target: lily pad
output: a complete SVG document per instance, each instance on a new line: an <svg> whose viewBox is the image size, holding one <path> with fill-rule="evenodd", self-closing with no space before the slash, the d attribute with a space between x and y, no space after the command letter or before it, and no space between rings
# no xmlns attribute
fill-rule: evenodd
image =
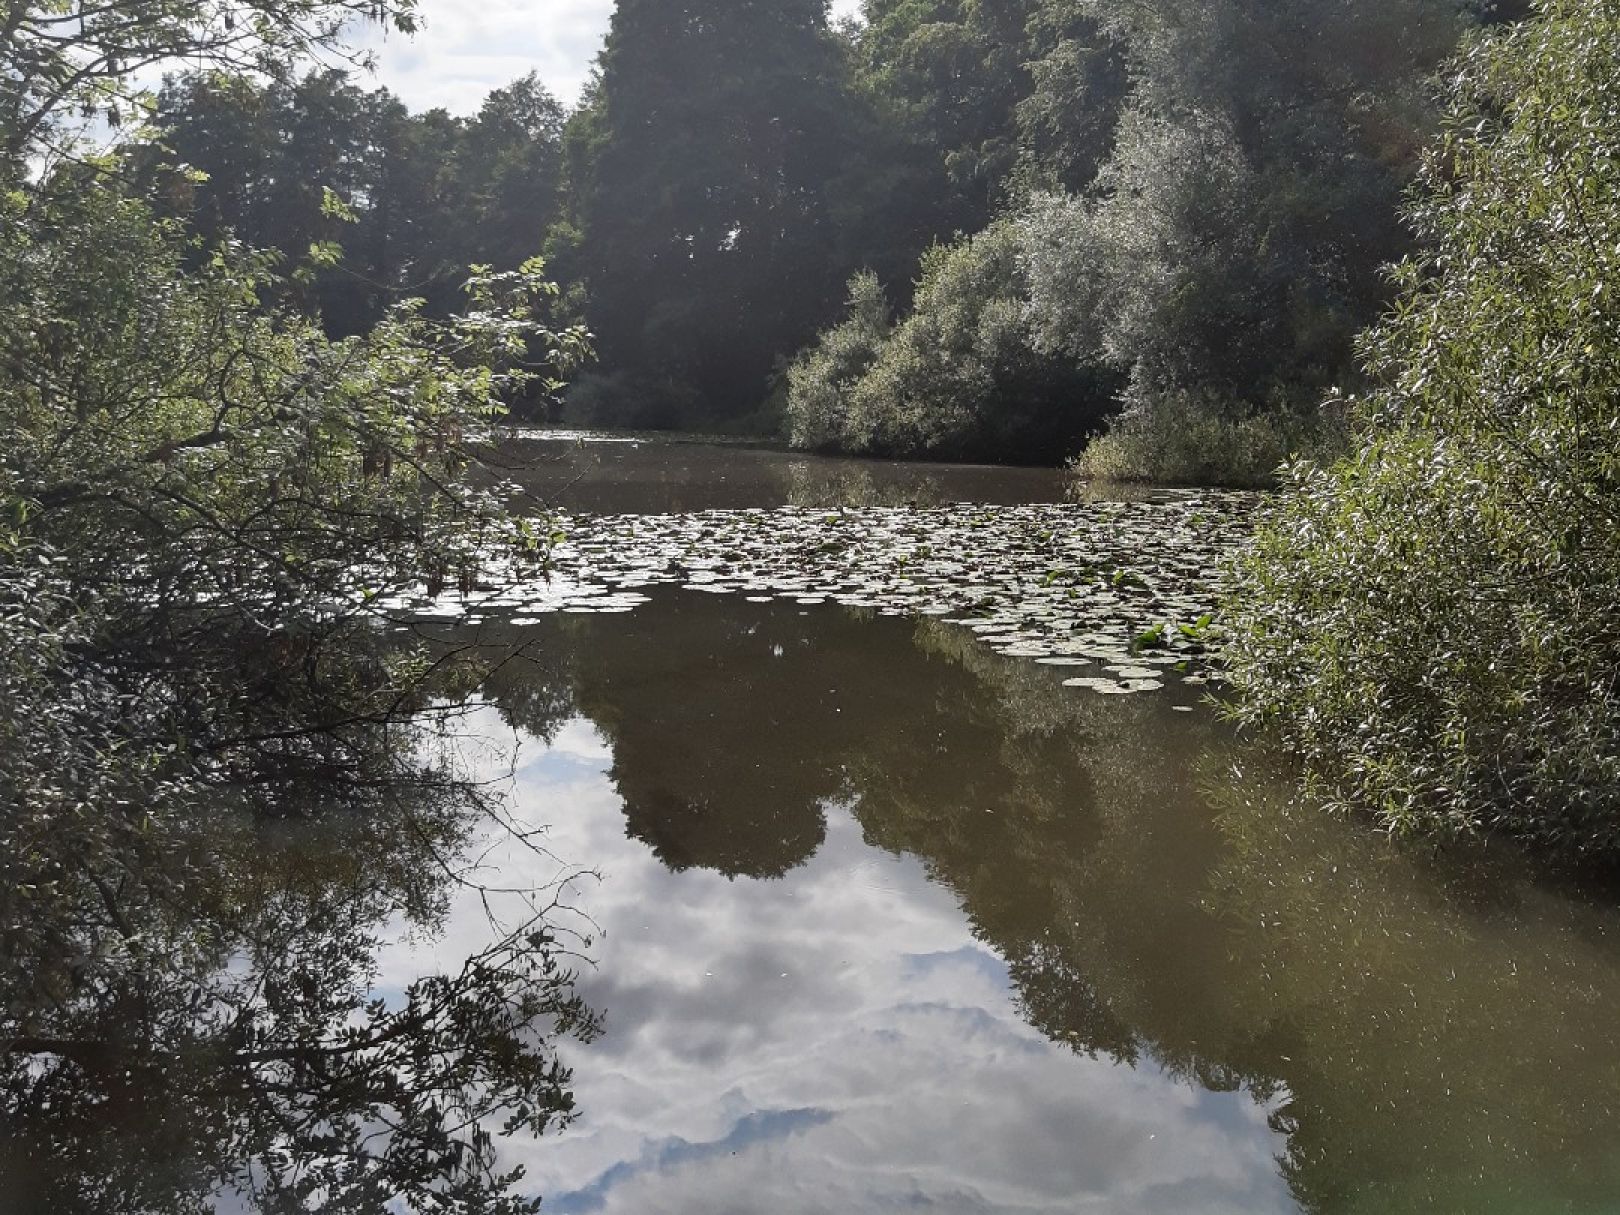
<svg viewBox="0 0 1620 1215"><path fill-rule="evenodd" d="M886 616L943 617L1008 657L1059 667L1103 663L1108 675L1065 680L1065 685L1112 695L1157 690L1167 679L1203 683L1206 631L1212 627L1221 563L1247 536L1255 495L1202 490L1153 501L845 508L834 513L790 507L656 516L573 515L554 521L563 538L550 552L542 574L533 565L490 559L484 593L443 595L414 609L416 615L444 618L515 609L528 618L550 612L624 611L644 602L653 586L674 586L707 593L744 595L752 602L782 600L811 609L833 603ZM1166 627L1166 622L1195 622L1191 628Z"/></svg>

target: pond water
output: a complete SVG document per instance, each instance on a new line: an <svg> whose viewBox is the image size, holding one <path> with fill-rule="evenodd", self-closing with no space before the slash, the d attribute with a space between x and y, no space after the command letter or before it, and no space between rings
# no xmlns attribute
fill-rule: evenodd
<svg viewBox="0 0 1620 1215"><path fill-rule="evenodd" d="M823 459L734 441L684 439L663 434L613 434L555 429L519 430L498 449L496 462L550 509L572 512L627 513L678 513L725 508L766 508L784 506L934 505L964 501L1001 504L1066 500L1067 478L1057 469Z"/></svg>
<svg viewBox="0 0 1620 1215"><path fill-rule="evenodd" d="M185 814L175 837L131 839L127 856L161 874L112 933L96 926L106 881L15 905L62 910L0 925L0 944L41 960L34 974L0 973L17 1031L0 1084L1 1212L330 1210L336 1192L356 1211L503 1210L440 1200L448 1149L440 1126L461 1121L469 1087L514 1066L509 1009L556 977L524 966L536 891L602 1032L558 1040L577 1117L541 1136L496 1137L493 1151L549 1213L801 1215L917 1207L947 1212L1611 1212L1620 1208L1620 913L1615 896L1558 884L1498 845L1446 852L1403 846L1303 801L1287 768L1233 736L1210 706L1201 662L1214 563L1241 536L1254 499L1201 492L1071 499L1058 473L822 460L731 445L530 436L501 447L517 500L550 502L564 534L547 566L408 605L421 635L495 663L451 665L444 745L493 805L427 779L375 804L357 780L329 795L337 808L272 824ZM388 728L368 778L424 739Z"/></svg>
<svg viewBox="0 0 1620 1215"><path fill-rule="evenodd" d="M852 607L803 586L750 596L747 575L718 595L701 585L643 584L627 602L526 616L488 609L479 640L531 642L537 660L501 668L472 719L508 780L516 820L546 827L543 851L497 847L489 871L519 885L564 880L590 944L579 990L605 1020L597 1042L566 1047L580 1116L564 1133L504 1147L551 1212L827 1212L914 1206L953 1212L1600 1211L1620 1206L1620 918L1609 903L1537 882L1498 848L1444 856L1403 847L1297 801L1289 776L1239 744L1185 681L1126 697L1065 684L1074 672L963 623L913 615L883 599ZM533 491L567 511L648 512L1060 502L1065 485L1050 472L858 464L728 447L529 442L522 475ZM390 949L382 971L395 982L474 949L487 933L486 908L471 898L453 908L443 936Z"/></svg>

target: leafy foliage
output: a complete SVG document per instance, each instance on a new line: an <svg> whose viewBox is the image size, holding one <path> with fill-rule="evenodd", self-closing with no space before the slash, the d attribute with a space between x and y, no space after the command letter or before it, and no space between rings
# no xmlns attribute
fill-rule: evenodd
<svg viewBox="0 0 1620 1215"><path fill-rule="evenodd" d="M1194 0L1154 10L1122 10L1108 19L1138 79L1094 195L1038 196L1022 220L1039 348L1117 366L1130 374L1123 417L1106 444L1081 460L1081 471L1129 479L1264 482L1275 469L1243 457L1241 434L1262 431L1268 454L1284 456L1329 434L1314 415L1316 403L1331 387L1352 382L1352 335L1374 317L1384 294L1379 268L1406 248L1395 206L1431 120L1422 85L1426 74L1455 43L1461 22L1441 6L1381 0L1325 11L1315 4L1288 4L1275 11L1230 0ZM1207 458L1175 451L1194 447L1188 421L1217 441Z"/></svg>
<svg viewBox="0 0 1620 1215"><path fill-rule="evenodd" d="M1620 262L1620 11L1612 0L1552 0L1537 21L1472 47L1462 61L1443 147L1429 161L1414 216L1424 253L1401 266L1397 311L1365 340L1364 357L1376 387L1352 403L1366 446L1337 465L1293 469L1290 490L1240 569L1228 658L1246 721L1273 724L1351 799L1370 805L1393 830L1509 830L1561 851L1612 856L1620 833L1620 655L1613 623L1620 614L1620 335L1613 293Z"/></svg>
<svg viewBox="0 0 1620 1215"><path fill-rule="evenodd" d="M1360 0L1333 8L1315 1L1185 0L1147 8L1108 7L1091 0L868 0L863 20L829 28L824 3L621 0L592 83L569 116L530 78L492 95L476 121L406 113L385 92L365 93L331 71L254 86L193 75L160 98L158 131L180 161L206 170L209 180L168 179L169 207L214 238L228 230L308 266L283 301L321 315L333 337L363 332L401 295L423 294L434 317L453 311L455 271L470 261L510 270L541 246L597 335L601 364L569 391L566 415L584 423L758 432L783 427L793 441L822 448L1056 462L1075 453L1123 382L1121 422L1081 466L1088 473L1156 480L1270 481L1275 454L1322 449L1337 433L1314 409L1329 388L1357 383L1351 340L1388 298L1379 268L1408 248L1396 205L1435 118L1426 80L1478 8L1424 0ZM811 415L845 410L829 398L809 407L805 374L782 376L792 354L837 317L839 285L863 267L876 275L899 332L854 430ZM938 246L1003 245L1009 219L1021 233L1017 289L999 272L953 286L974 317L1003 317L957 372L930 365L931 321L910 318ZM347 225L325 205L327 188L353 213ZM917 313L942 307L936 291Z"/></svg>
<svg viewBox="0 0 1620 1215"><path fill-rule="evenodd" d="M850 280L845 319L821 335L815 345L799 357L788 371L787 425L789 440L797 447L812 449L834 449L850 439L855 424L849 416L851 394L876 361L893 328L889 304L876 273L864 270Z"/></svg>
<svg viewBox="0 0 1620 1215"><path fill-rule="evenodd" d="M427 319L418 300L390 307L364 335L333 341L309 315L276 305L298 286L277 276L278 256L193 238L128 188L129 161L72 154L60 107L103 95L140 104L117 60L192 48L200 61L282 74L353 14L347 6L293 3L192 10L142 4L61 13L15 6L3 42L7 147L38 171L14 174L0 201L0 960L0 1170L7 1193L30 1208L66 1211L202 1211L227 1192L262 1210L526 1210L496 1161L488 1120L541 1131L572 1107L553 1035L593 1032L541 906L458 975L427 975L390 1001L379 998L369 958L395 916L428 927L490 800L454 769L423 716L424 678L443 662L392 633L378 602L393 588L471 579L492 546L540 555L535 529L505 522L505 492L487 476L474 488L470 446L512 390L553 390L584 351L584 335L536 319L555 292L536 263L471 276L464 315ZM321 825L335 842L319 863L277 855L273 823L291 816ZM41 57L43 45L92 58L74 83ZM333 219L350 209L325 185L317 208ZM253 91L220 81L221 96L252 99Z"/></svg>
<svg viewBox="0 0 1620 1215"><path fill-rule="evenodd" d="M857 34L858 85L900 133L917 192L911 208L938 207L938 214L927 217L936 235L985 227L999 205L1034 185L1085 188L1107 155L1120 101L1127 91L1123 58L1090 6L1066 0L996 0L974 4L960 0L872 0L865 7L866 24Z"/></svg>
<svg viewBox="0 0 1620 1215"><path fill-rule="evenodd" d="M1299 457L1331 459L1348 446L1348 435L1340 410L1330 406L1313 415L1284 410L1241 407L1216 394L1177 390L1160 395L1150 407L1135 408L1112 419L1106 432L1092 439L1071 465L1079 476L1112 483L1137 482L1177 485L1206 485L1246 488L1273 488L1284 465Z"/></svg>
<svg viewBox="0 0 1620 1215"><path fill-rule="evenodd" d="M478 264L510 273L540 253L561 206L563 109L532 74L490 94L475 119L459 119L438 110L413 116L386 90L363 91L334 69L261 85L239 76L190 74L169 80L159 95L149 137L128 148L142 191L211 246L232 240L281 253L283 269L298 268L275 285L274 300L319 317L330 337L364 334L403 298L422 298L428 315L442 319L459 309L467 266Z"/></svg>
<svg viewBox="0 0 1620 1215"><path fill-rule="evenodd" d="M819 0L788 0L768 5L736 0L625 0L617 6L599 66L600 80L578 122L571 154L570 258L587 291L590 321L609 377L571 410L595 422L694 426L727 421L758 407L775 357L801 344L834 300L845 271L830 264L825 251L832 231L828 183L841 173L852 132L844 59Z"/></svg>
<svg viewBox="0 0 1620 1215"><path fill-rule="evenodd" d="M310 320L264 309L265 258L220 252L188 274L180 231L99 178L78 175L9 196L0 248L0 428L7 437L0 474L0 855L4 855L0 1078L6 1175L48 1210L193 1210L219 1184L254 1191L265 1209L371 1209L398 1196L515 1211L487 1135L467 1115L502 1112L539 1131L571 1105L542 1028L590 1031L547 936L514 936L459 976L426 977L397 1009L369 995L368 943L389 915L425 911L423 882L371 888L351 902L317 883L307 912L232 887L254 868L229 837L278 817L338 819L386 839L371 860L405 847L455 850L487 803L425 749L420 700L425 657L385 638L375 600L390 587L470 577L488 545L525 542L499 519L497 492L465 488L466 439L496 408L497 390L536 372L501 366L544 334L529 319L539 268L475 282L470 318L432 324L407 305L363 337L331 343ZM578 354L578 333L547 334L558 365ZM104 1108L122 1110L145 1137L123 1144Z"/></svg>
<svg viewBox="0 0 1620 1215"><path fill-rule="evenodd" d="M789 369L789 436L795 444L883 454L1034 459L1079 443L1108 407L1111 383L1064 359L1042 356L1034 351L1024 304L1025 289L1016 230L1004 222L954 246L939 246L925 258L911 314L891 328L877 280L868 274L852 280L849 319L828 332Z"/></svg>
<svg viewBox="0 0 1620 1215"><path fill-rule="evenodd" d="M321 774L313 788L347 788L346 807L308 823L319 799L286 777L258 790L261 816L233 813L231 792L189 781L182 766L107 729L106 711L148 711L122 727L167 725L147 707L82 684L74 714L21 731L29 744L54 743L61 783L78 801L35 787L39 805L4 819L4 977L0 981L0 1173L18 1210L203 1212L222 1191L256 1211L371 1211L403 1199L419 1209L519 1212L534 1206L510 1192L517 1175L498 1164L493 1140L503 1123L535 1134L572 1116L573 1099L553 1049L556 1035L591 1036L597 1023L572 990L568 940L551 928L552 906L541 899L456 970L428 974L383 998L373 958L402 924L430 933L466 866L461 856L481 826L481 793L423 755L431 739L410 728L356 727L340 732L351 780ZM262 820L265 808L304 820L295 835ZM122 765L92 745L121 740ZM8 682L5 708L42 709L38 700L19 705ZM88 785L87 768L109 784Z"/></svg>
<svg viewBox="0 0 1620 1215"><path fill-rule="evenodd" d="M456 487L470 431L495 413L499 390L559 370L584 350L580 332L537 331L554 349L550 369L513 365L537 330L528 318L536 298L553 292L535 266L474 280L471 316L441 323L424 320L415 304L402 305L366 337L332 343L309 320L263 310L267 261L219 249L196 273L182 271L182 239L175 225L156 223L143 203L77 177L10 200L0 266L4 284L4 424L11 439L0 462L0 486L34 542L55 546L71 561L74 584L121 597L120 611L199 600L249 616L316 588L327 594L377 578L450 572L471 553L481 512L477 497ZM369 549L390 564L370 571L355 566L355 553ZM454 529L443 528L446 508L462 516Z"/></svg>
<svg viewBox="0 0 1620 1215"><path fill-rule="evenodd" d="M62 119L102 117L115 126L142 116L150 101L132 82L132 74L177 61L239 75L281 75L312 55L336 55L353 61L338 39L351 23L369 21L407 33L415 28L414 0L227 0L202 6L186 0L146 0L125 4L15 0L0 25L0 171L22 172L28 159L49 151L72 152L72 133Z"/></svg>
<svg viewBox="0 0 1620 1215"><path fill-rule="evenodd" d="M1010 227L1019 282L983 283L985 310L1022 306L1022 362L1052 380L1068 377L1071 398L1122 387L1120 421L1080 461L1081 472L1123 479L1263 484L1288 454L1324 449L1338 430L1315 406L1331 387L1353 382L1352 335L1375 316L1386 294L1378 268L1406 249L1395 206L1434 118L1424 78L1453 46L1464 22L1459 13L1415 0L1371 0L1328 12L1307 0L1272 9L1238 0L1183 0L1149 9L1111 9L1072 0L1019 4L873 4L860 43L866 82L944 154L946 174L936 193L992 179L960 214L990 220L978 238L999 244ZM1104 412L1096 403L1081 404L1087 425L1053 428L1028 401L1028 380L994 371L978 387L945 386L916 372L886 385L888 412L960 417L964 391L988 428L940 421L952 441L911 438L875 444L855 430L842 445L849 450L927 451L983 456L1071 454ZM995 94L974 75L981 66L1015 61L1019 67L995 73ZM917 315L936 305L926 273L918 279ZM796 410L789 430L828 438Z"/></svg>

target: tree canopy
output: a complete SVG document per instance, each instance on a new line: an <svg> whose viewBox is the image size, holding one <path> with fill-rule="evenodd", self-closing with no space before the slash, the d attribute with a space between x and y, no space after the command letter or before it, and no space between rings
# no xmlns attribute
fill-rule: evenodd
<svg viewBox="0 0 1620 1215"><path fill-rule="evenodd" d="M346 51L340 38L352 23L370 21L407 33L415 28L414 0L228 0L204 6L184 0L144 0L130 4L56 3L49 0L16 0L0 23L0 133L0 159L15 171L46 149L71 145L71 119L104 118L114 126L139 117L147 106L134 81L138 73L178 62L232 73L280 76L315 57L335 57L357 63L360 57Z"/></svg>
<svg viewBox="0 0 1620 1215"><path fill-rule="evenodd" d="M853 136L845 56L827 24L823 0L626 0L616 7L576 147L570 218L577 232L574 257L606 378L581 389L604 399L594 408L610 420L668 425L723 421L759 408L773 360L808 338L843 278L829 261L836 181L846 164Z"/></svg>
<svg viewBox="0 0 1620 1215"><path fill-rule="evenodd" d="M188 163L209 173L207 182L171 181L164 206L209 241L227 233L294 258L341 243L344 259L319 265L283 301L322 317L334 337L364 332L396 298L421 294L436 317L453 308L456 268L474 261L509 271L542 250L597 340L598 363L570 389L562 414L587 423L775 433L823 449L1057 463L1078 454L1112 413L1120 416L1085 455L1084 472L1140 480L1266 482L1290 452L1330 450L1343 440L1337 417L1317 409L1327 390L1359 382L1352 339L1390 300L1381 269L1411 247L1398 205L1439 118L1429 81L1468 26L1500 16L1459 0L1316 1L1182 0L1148 9L1110 8L1088 0L869 0L860 21L831 26L822 0L769 4L746 0L621 1L585 95L566 113L532 77L492 93L476 118L416 114L328 69L249 84L192 74L160 95L149 173ZM846 283L870 272L892 311L895 364L938 326L938 314L998 319L977 339L976 369L943 378L879 374L864 381L861 427L811 414L844 390L816 380L818 329L834 344ZM941 276L941 246L961 268L997 247L1006 273ZM323 206L329 188L359 222L346 227Z"/></svg>
<svg viewBox="0 0 1620 1215"><path fill-rule="evenodd" d="M490 93L475 118L461 120L439 110L413 116L386 90L362 90L342 70L326 69L267 83L238 75L190 73L170 79L157 96L149 134L126 150L137 168L142 192L209 246L231 241L282 254L284 269L303 272L283 275L276 299L320 319L328 335L342 337L366 333L403 299L422 298L428 315L442 319L460 307L467 268L478 263L509 273L541 253L562 206L564 109L532 74Z"/></svg>
<svg viewBox="0 0 1620 1215"><path fill-rule="evenodd" d="M992 375L979 394L1033 454L1051 459L1078 451L1104 411L1124 409L1113 433L1087 450L1088 471L1147 480L1262 480L1299 443L1332 438L1315 414L1324 391L1353 377L1352 336L1376 315L1386 295L1379 268L1408 246L1396 206L1434 119L1424 81L1455 45L1465 14L1424 0L1378 0L1329 12L1308 0L1282 7L1221 0L1122 10L1048 0L1042 4L965 6L960 20L1013 43L1019 71L991 73L1017 95L1012 100L959 102L927 88L913 70L922 49L954 44L941 8L908 4L874 6L861 42L880 88L913 90L920 111L1005 116L994 132L929 136L951 167L996 178L983 214L999 211L986 233L1009 226L1022 281L1008 298L1022 312L1024 364L1048 367L1046 402L1034 408L1026 380ZM806 427L801 421L828 387L810 385L815 355L797 367L788 404L794 427L823 443L862 451L867 441L830 419ZM922 406L946 432L958 398L938 390ZM901 390L877 393L896 418L918 409ZM959 66L926 78L960 85L973 75ZM924 272L918 314L939 298ZM967 440L959 451L995 455L996 446ZM942 450L925 441L897 444L898 452ZM972 307L973 286L962 283L962 306Z"/></svg>

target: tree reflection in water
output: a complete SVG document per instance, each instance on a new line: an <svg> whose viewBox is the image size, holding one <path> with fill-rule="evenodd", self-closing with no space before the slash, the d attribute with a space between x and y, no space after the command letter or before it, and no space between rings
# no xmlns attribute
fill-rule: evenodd
<svg viewBox="0 0 1620 1215"><path fill-rule="evenodd" d="M1620 1188L1610 1131L1620 1100L1620 958L1613 900L1570 892L1500 853L1418 852L1299 801L1287 773L1273 773L1204 712L1178 713L1168 696L1103 698L1060 687L1063 670L994 657L959 630L821 608L739 604L683 593L630 616L549 621L538 644L555 660L540 697L512 670L486 691L518 726L527 726L519 701L546 703L558 721L568 699L608 740L629 836L645 841L668 866L771 879L802 865L821 844L829 804L847 805L871 845L920 858L933 879L954 892L977 937L1005 960L1025 1018L1056 1043L1124 1063L1149 1062L1201 1089L1248 1091L1288 1140L1279 1168L1299 1205L1313 1211L1597 1209Z"/></svg>
<svg viewBox="0 0 1620 1215"><path fill-rule="evenodd" d="M1415 852L1304 805L1204 712L1176 713L1173 694L1107 699L1061 687L1064 670L996 657L950 626L677 594L627 616L554 618L521 633L533 658L468 664L448 691L542 740L582 715L606 738L626 829L669 868L775 881L808 862L846 807L870 846L916 857L1003 961L1023 1019L1063 1047L1129 1065L1151 1065L1199 1089L1247 1091L1287 1139L1278 1167L1299 1206L1316 1211L1599 1209L1620 1187L1608 1133L1620 1101L1620 960L1613 902L1570 892L1506 856ZM524 1188L500 1161L500 1133L538 1134L572 1116L570 1078L554 1053L560 1037L597 1031L567 969L581 942L559 934L550 890L535 891L475 955L407 983L381 972L378 951L408 933L433 934L455 899L480 901L468 885L497 807L495 790L474 778L454 716L366 722L255 757L260 780L129 803L111 819L55 790L7 820L0 858L1 1182L13 1208L57 1212L520 1210Z"/></svg>
<svg viewBox="0 0 1620 1215"><path fill-rule="evenodd" d="M495 1139L503 1129L538 1133L569 1119L574 1099L553 1047L560 1036L591 1037L597 1022L573 991L570 962L581 943L553 925L555 890L528 892L522 914L501 919L488 948L454 966L390 988L374 962L380 945L406 931L432 932L452 894L474 881L468 848L488 832L494 794L456 766L453 718L426 711L261 745L249 784L234 776L204 791L145 786L145 801L76 800L73 790L43 790L35 803L7 813L0 862L0 1179L7 1211L135 1215L247 1208L264 1211L531 1210L497 1162Z"/></svg>

